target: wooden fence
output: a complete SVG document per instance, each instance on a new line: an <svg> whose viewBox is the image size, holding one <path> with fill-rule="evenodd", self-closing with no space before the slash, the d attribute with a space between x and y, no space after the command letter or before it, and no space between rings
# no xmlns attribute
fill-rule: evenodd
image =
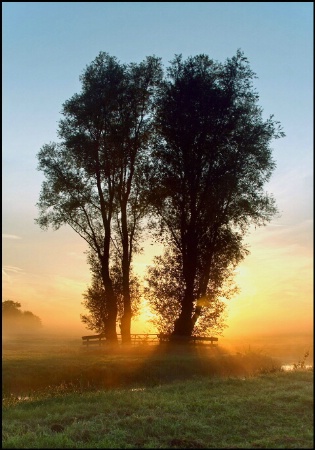
<svg viewBox="0 0 315 450"><path fill-rule="evenodd" d="M140 344L153 344L173 342L174 343L188 343L196 345L201 344L213 346L217 346L218 338L216 337L194 336L174 336L170 334L147 334L131 334L131 342L133 345ZM83 345L88 346L92 344L104 345L106 342L106 338L104 334L100 334L96 335L88 335L82 337ZM121 334L118 334L118 341L121 342Z"/></svg>

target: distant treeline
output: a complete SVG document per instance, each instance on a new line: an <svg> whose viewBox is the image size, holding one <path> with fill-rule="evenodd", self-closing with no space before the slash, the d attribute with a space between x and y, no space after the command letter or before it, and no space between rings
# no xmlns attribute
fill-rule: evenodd
<svg viewBox="0 0 315 450"><path fill-rule="evenodd" d="M2 328L4 332L16 332L20 333L34 331L41 329L42 323L40 318L29 311L21 311L21 303L10 300L2 301Z"/></svg>

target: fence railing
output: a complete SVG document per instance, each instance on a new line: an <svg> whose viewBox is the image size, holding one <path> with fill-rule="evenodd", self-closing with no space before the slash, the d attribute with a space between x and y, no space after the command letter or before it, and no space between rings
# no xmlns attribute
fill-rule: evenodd
<svg viewBox="0 0 315 450"><path fill-rule="evenodd" d="M165 334L161 333L159 334L142 333L138 334L131 334L131 344L152 344L172 342L175 343L184 343L201 344L214 346L217 345L218 339L217 337L193 336L176 336L169 334ZM105 334L94 335L82 336L83 345L89 346L91 344L97 344L102 345L106 343L106 339ZM118 340L121 343L121 334L117 334Z"/></svg>
<svg viewBox="0 0 315 450"><path fill-rule="evenodd" d="M138 344L143 343L141 344L158 343L160 342L158 334L152 334L145 333L141 334L131 334L131 343L134 344ZM82 336L83 345L97 344L101 345L105 343L106 342L106 338L104 334L100 334L98 335L94 335ZM121 333L116 336L118 337L118 341L121 341Z"/></svg>

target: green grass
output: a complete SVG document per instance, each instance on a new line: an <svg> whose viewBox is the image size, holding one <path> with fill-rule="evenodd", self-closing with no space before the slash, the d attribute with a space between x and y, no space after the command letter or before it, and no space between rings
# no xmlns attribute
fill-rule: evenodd
<svg viewBox="0 0 315 450"><path fill-rule="evenodd" d="M108 351L103 348L82 349L78 342L73 341L66 345L57 344L45 347L44 342L13 343L3 346L3 448L313 448L313 371L303 371L281 372L274 361L264 355L249 352L242 355L228 355L219 348L210 350L200 347L185 349L150 348L140 347L129 350Z"/></svg>

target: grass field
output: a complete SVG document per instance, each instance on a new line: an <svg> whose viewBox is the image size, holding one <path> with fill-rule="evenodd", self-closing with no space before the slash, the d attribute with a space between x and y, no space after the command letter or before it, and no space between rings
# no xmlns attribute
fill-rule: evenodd
<svg viewBox="0 0 315 450"><path fill-rule="evenodd" d="M79 340L58 341L52 342L39 338L3 341L3 417L2 421L3 448L313 448L313 370L283 372L276 361L263 354L248 351L243 354L232 355L220 348L190 347L142 346L129 349L110 350L104 347L83 348Z"/></svg>

